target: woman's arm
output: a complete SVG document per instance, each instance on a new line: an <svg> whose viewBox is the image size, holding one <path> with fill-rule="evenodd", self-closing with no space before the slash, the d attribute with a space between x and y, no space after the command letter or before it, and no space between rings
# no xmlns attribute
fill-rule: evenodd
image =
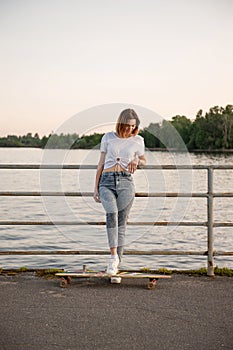
<svg viewBox="0 0 233 350"><path fill-rule="evenodd" d="M138 164L137 164L140 169L141 166L145 166L146 164L146 160L145 155L141 155L143 156L138 157Z"/></svg>
<svg viewBox="0 0 233 350"><path fill-rule="evenodd" d="M93 196L95 201L99 203L101 202L99 197L99 193L98 188L100 179L104 166L104 165L106 154L105 152L101 152L101 153L99 161L97 168L96 175L94 191L94 195Z"/></svg>
<svg viewBox="0 0 233 350"><path fill-rule="evenodd" d="M128 165L128 171L133 174L136 170L139 166L139 168L145 166L146 164L146 160L145 155L141 155L143 156L140 156L131 161Z"/></svg>

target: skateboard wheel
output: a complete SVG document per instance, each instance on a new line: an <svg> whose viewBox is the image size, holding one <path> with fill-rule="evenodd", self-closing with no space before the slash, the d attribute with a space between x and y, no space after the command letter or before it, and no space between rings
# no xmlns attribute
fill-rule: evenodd
<svg viewBox="0 0 233 350"><path fill-rule="evenodd" d="M149 282L147 287L148 287L149 290L151 290L155 289L156 284L153 282Z"/></svg>
<svg viewBox="0 0 233 350"><path fill-rule="evenodd" d="M60 283L60 287L62 288L66 288L68 283L66 279L65 278L61 278Z"/></svg>
<svg viewBox="0 0 233 350"><path fill-rule="evenodd" d="M148 289L153 290L151 289L155 289L157 280L155 279L150 279L149 278Z"/></svg>

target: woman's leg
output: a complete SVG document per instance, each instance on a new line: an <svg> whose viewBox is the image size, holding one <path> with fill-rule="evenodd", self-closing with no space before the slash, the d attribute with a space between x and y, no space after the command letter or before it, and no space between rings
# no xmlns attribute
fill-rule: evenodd
<svg viewBox="0 0 233 350"><path fill-rule="evenodd" d="M107 268L107 273L110 275L115 275L118 271L119 259L117 254L118 234L117 210L117 206L115 192L110 189L106 187L102 186L99 189L100 198L103 206L106 212L106 227L107 231L108 239L111 255Z"/></svg>
<svg viewBox="0 0 233 350"><path fill-rule="evenodd" d="M119 257L120 261L122 261L121 260L123 253L125 241L125 237L127 222L129 213L133 203L133 199L127 206L125 209L118 212L118 236L117 253Z"/></svg>
<svg viewBox="0 0 233 350"><path fill-rule="evenodd" d="M116 251L118 243L118 231L117 216L117 212L112 212L114 213L106 213L106 227L108 239L108 241L110 249L112 255L116 255Z"/></svg>
<svg viewBox="0 0 233 350"><path fill-rule="evenodd" d="M132 176L128 177L123 176L121 179L120 185L118 188L117 195L118 195L117 199L118 215L118 236L117 251L120 261L122 257L125 241L125 235L127 222L129 213L133 203L135 194L135 190L133 181L131 177Z"/></svg>
<svg viewBox="0 0 233 350"><path fill-rule="evenodd" d="M101 202L105 210L106 214L106 229L107 231L108 241L110 249L112 255L116 255L117 253L118 237L118 232L117 211L118 211L117 206L116 197L114 191L104 186L99 187L99 191Z"/></svg>

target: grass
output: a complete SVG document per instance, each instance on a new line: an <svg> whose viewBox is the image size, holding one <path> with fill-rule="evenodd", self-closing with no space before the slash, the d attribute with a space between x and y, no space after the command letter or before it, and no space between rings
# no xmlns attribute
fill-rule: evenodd
<svg viewBox="0 0 233 350"><path fill-rule="evenodd" d="M60 272L64 272L64 270L62 269L58 269L52 268L50 269L44 269L36 270L36 275L40 277L53 278L54 278L55 274Z"/></svg>
<svg viewBox="0 0 233 350"><path fill-rule="evenodd" d="M232 277L233 275L233 269L225 268L227 267L221 268L220 269L217 265L214 270L214 273L217 275L221 276L225 276Z"/></svg>
<svg viewBox="0 0 233 350"><path fill-rule="evenodd" d="M0 274L8 275L9 276L13 276L20 273L31 272L35 272L37 276L42 277L52 278L58 272L62 272L65 270L61 269L57 269L53 268L49 269L41 269L37 270L33 269L30 269L26 267L21 267L17 269L6 269L0 268Z"/></svg>
<svg viewBox="0 0 233 350"><path fill-rule="evenodd" d="M152 270L148 268L143 268L138 272L151 273L155 273L167 275L177 274L181 274L193 276L207 276L207 269L205 267L195 270L174 270L163 268L161 268L157 270ZM221 268L220 269L217 265L214 269L214 274L217 276L223 276L232 277L233 275L233 270L225 267Z"/></svg>
<svg viewBox="0 0 233 350"><path fill-rule="evenodd" d="M152 273L164 275L180 274L192 276L207 276L207 270L205 267L195 270L174 270L165 268L161 268L156 270L145 267L136 272L148 273ZM17 269L12 269L10 270L4 269L0 267L0 274L15 275L18 273L31 272L35 272L37 276L42 277L50 278L54 278L55 274L59 272L64 272L64 270L62 269L51 268L49 269L41 269L35 270L29 269L26 267L21 267ZM233 269L227 268L228 267L219 268L217 265L214 269L214 272L215 276L220 276L233 277Z"/></svg>

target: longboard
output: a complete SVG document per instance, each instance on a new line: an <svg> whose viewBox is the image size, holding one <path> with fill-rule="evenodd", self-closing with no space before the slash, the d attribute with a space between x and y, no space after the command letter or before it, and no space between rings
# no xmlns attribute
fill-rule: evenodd
<svg viewBox="0 0 233 350"><path fill-rule="evenodd" d="M120 272L115 275L111 275L111 276L104 271L105 272L97 271L94 272L82 271L80 272L61 272L54 274L58 277L60 277L60 287L64 288L68 287L66 286L71 283L72 278L103 278L108 279L113 283L114 279L119 278L144 278L148 279L147 289L155 289L156 284L159 279L168 279L172 277L169 275L162 275L150 273L136 272Z"/></svg>

